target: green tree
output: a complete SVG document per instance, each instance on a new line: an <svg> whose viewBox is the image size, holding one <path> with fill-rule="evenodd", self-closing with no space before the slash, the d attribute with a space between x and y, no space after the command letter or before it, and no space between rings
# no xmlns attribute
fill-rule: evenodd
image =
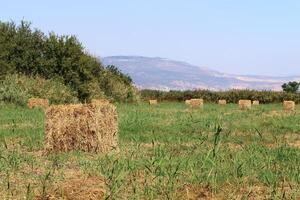
<svg viewBox="0 0 300 200"><path fill-rule="evenodd" d="M40 77L46 79L53 79L58 80L75 91L79 99L83 102L95 98L109 97L116 100L122 101L126 101L134 95L132 81L130 77L122 73L117 67L113 66L104 67L99 59L87 53L85 49L78 39L74 36L65 35L61 36L51 33L47 35L37 29L32 29L29 22L23 21L18 25L13 22L9 22L5 23L0 21L0 80L4 80L6 75L15 74L22 74L31 77Z"/></svg>
<svg viewBox="0 0 300 200"><path fill-rule="evenodd" d="M296 93L299 89L300 83L295 81L287 83L284 83L282 86L282 88L284 92L292 93Z"/></svg>

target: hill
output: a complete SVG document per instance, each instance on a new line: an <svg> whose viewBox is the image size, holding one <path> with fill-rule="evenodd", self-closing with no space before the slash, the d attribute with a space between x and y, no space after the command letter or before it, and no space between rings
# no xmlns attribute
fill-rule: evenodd
<svg viewBox="0 0 300 200"><path fill-rule="evenodd" d="M300 80L300 76L288 77L255 76L251 75L235 75L223 73L206 68L193 65L185 62L172 60L164 58L156 57L128 56L113 56L109 57L105 57L101 59L104 65L116 65L121 71L130 75L137 86L141 88L167 90L174 89L178 90L195 89L225 90L230 89L245 89L268 90L281 90L281 85L285 82L296 80Z"/></svg>

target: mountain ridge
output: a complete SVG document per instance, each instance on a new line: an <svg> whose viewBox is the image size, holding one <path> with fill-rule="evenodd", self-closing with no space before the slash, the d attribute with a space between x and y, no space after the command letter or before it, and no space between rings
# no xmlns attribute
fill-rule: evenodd
<svg viewBox="0 0 300 200"><path fill-rule="evenodd" d="M111 56L100 58L104 65L114 65L120 69L121 71L130 75L137 86L138 87L144 89L173 90L183 90L202 89L217 90L240 89L272 90L281 90L281 85L284 83L289 81L300 80L300 76L278 76L250 75L238 75L219 72L206 67L201 67L182 61L178 61L166 58L156 57L134 56Z"/></svg>

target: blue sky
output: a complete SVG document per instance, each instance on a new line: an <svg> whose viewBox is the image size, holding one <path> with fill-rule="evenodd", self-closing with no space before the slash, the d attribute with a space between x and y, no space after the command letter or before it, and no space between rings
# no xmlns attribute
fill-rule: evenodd
<svg viewBox="0 0 300 200"><path fill-rule="evenodd" d="M196 65L203 66L223 72L238 74L285 75L300 75L300 1L296 0L169 0L97 0L76 1L66 0L55 0L47 1L29 0L23 1L12 0L1 2L0 13L0 21L13 20L17 22L24 19L32 22L33 26L46 32L53 31L59 34L74 34L80 39L89 52L100 57L116 55L136 55L157 57L162 57L189 62Z"/></svg>

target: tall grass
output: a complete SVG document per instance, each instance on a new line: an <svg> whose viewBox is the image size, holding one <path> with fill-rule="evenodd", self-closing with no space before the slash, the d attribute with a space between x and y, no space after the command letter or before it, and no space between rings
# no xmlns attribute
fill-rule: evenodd
<svg viewBox="0 0 300 200"><path fill-rule="evenodd" d="M86 190L91 189L95 191L100 188L104 189L103 199L203 199L211 197L219 199L300 199L300 151L298 147L300 127L299 105L295 113L283 113L281 104L274 104L258 106L248 111L240 111L237 105L231 104L224 106L205 104L203 109L190 109L182 103L162 103L154 107L144 104L118 104L121 153L117 155L98 155L80 152L64 153L46 156L42 155L43 141L43 111L36 109L32 110L11 106L3 106L0 110L0 199L18 199L25 195L27 199L42 198L59 198L66 199L70 192L64 189L69 180L87 180L90 176L104 181L102 185L87 185ZM76 186L78 192L85 185Z"/></svg>

